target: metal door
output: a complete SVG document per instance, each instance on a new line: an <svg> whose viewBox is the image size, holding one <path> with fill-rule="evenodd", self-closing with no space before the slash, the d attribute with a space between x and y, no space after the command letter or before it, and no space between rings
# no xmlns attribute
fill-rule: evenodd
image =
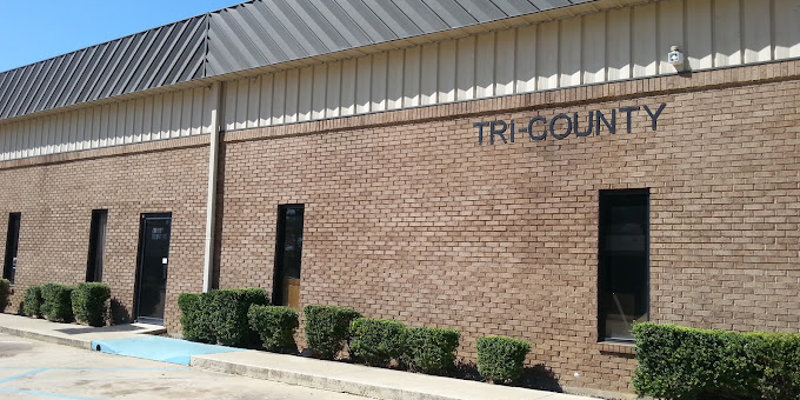
<svg viewBox="0 0 800 400"><path fill-rule="evenodd" d="M163 324L168 272L168 265L171 219L171 214L143 214L141 218L140 231L139 256L137 279L137 293L136 304L138 321L157 324Z"/></svg>

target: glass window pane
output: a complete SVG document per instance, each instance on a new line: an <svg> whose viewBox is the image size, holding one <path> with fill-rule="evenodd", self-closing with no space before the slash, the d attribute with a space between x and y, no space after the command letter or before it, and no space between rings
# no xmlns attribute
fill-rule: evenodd
<svg viewBox="0 0 800 400"><path fill-rule="evenodd" d="M645 190L622 190L600 192L599 261L599 335L601 339L631 340L632 323L649 320L649 193Z"/></svg>
<svg viewBox="0 0 800 400"><path fill-rule="evenodd" d="M17 254L18 250L21 213L9 213L9 221L7 234L5 259L3 271L3 278L7 279L12 284L14 284L17 267Z"/></svg>
<svg viewBox="0 0 800 400"><path fill-rule="evenodd" d="M286 277L300 279L301 256L302 250L303 208L290 208L286 210L284 222L284 235L283 270Z"/></svg>
<svg viewBox="0 0 800 400"><path fill-rule="evenodd" d="M107 210L93 210L92 215L92 219L90 229L90 242L86 278L86 282L102 282L102 277L106 237L107 215Z"/></svg>
<svg viewBox="0 0 800 400"><path fill-rule="evenodd" d="M300 286L303 232L304 204L295 204L293 205L281 205L278 209L278 222L276 236L276 242L275 269L273 285L273 305L285 305L298 309L300 305Z"/></svg>

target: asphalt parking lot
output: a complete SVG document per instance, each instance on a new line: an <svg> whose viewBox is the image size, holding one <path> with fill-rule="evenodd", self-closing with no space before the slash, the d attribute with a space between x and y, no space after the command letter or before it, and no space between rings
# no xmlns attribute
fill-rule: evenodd
<svg viewBox="0 0 800 400"><path fill-rule="evenodd" d="M83 400L110 399L221 399L352 400L367 400L362 397L313 389L242 377L206 372L179 365L107 354L20 338L0 333L0 399L60 399Z"/></svg>

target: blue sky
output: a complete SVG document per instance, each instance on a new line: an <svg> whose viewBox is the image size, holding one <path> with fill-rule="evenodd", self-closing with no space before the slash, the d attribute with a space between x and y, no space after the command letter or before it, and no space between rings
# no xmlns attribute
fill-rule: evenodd
<svg viewBox="0 0 800 400"><path fill-rule="evenodd" d="M0 0L0 72L15 68L99 43L242 2L243 0Z"/></svg>

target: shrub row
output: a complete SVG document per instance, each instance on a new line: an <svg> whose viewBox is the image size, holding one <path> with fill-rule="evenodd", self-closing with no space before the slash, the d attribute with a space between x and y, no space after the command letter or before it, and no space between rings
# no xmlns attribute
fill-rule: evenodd
<svg viewBox="0 0 800 400"><path fill-rule="evenodd" d="M0 279L0 312L3 312L8 303L8 299L10 292L10 282L6 279Z"/></svg>
<svg viewBox="0 0 800 400"><path fill-rule="evenodd" d="M634 374L633 384L637 394L667 399L703 399L708 398L794 400L800 392L800 334L751 332L741 333L726 331L697 329L664 324L642 323L634 326L633 334L636 341L636 355L638 367Z"/></svg>
<svg viewBox="0 0 800 400"><path fill-rule="evenodd" d="M198 294L185 293L180 295L178 299L178 304L182 314L181 320L184 338L191 340L209 343L217 343L228 346L251 347L258 344L258 335L250 326L248 318L248 311L252 305L268 305L266 290L259 288L239 289L212 290L206 293Z"/></svg>
<svg viewBox="0 0 800 400"><path fill-rule="evenodd" d="M332 358L342 349L344 341L349 337L350 352L353 357L371 365L386 366L394 359L415 371L434 374L444 373L453 367L459 342L459 332L452 329L430 328L407 328L401 322L385 319L363 318L354 310L339 307L317 306L307 306L305 310L307 318L306 323L306 330L310 347L324 358ZM491 382L506 382L517 378L521 375L524 358L530 350L529 342L503 337L486 337L478 339L478 371ZM343 329L349 320L349 331Z"/></svg>
<svg viewBox="0 0 800 400"><path fill-rule="evenodd" d="M50 283L40 286L29 286L24 293L23 311L26 315L36 318L44 316L48 320L58 322L71 322L74 318L79 323L96 327L104 326L107 318L107 308L106 303L111 295L109 286L104 283L85 282L73 287L55 283Z"/></svg>
<svg viewBox="0 0 800 400"><path fill-rule="evenodd" d="M414 371L435 374L443 373L454 367L455 353L459 344L459 332L452 329L418 327L408 328L398 321L384 319L362 318L359 312L350 308L334 306L309 305L304 308L306 340L310 349L320 358L333 360L348 342L351 356L370 365L387 366L394 360ZM178 298L184 337L191 340L235 346L253 345L246 337L258 335L264 348L270 351L297 352L294 334L299 325L299 316L292 308L266 305L266 293L261 289L212 290L205 294L182 293ZM523 361L530 348L528 342L502 337L486 337L478 340L478 367L481 374L492 382L503 382L515 379L521 374Z"/></svg>
<svg viewBox="0 0 800 400"><path fill-rule="evenodd" d="M353 357L361 360L370 365L387 366L392 360L396 360L411 370L431 374L438 374L446 372L454 366L455 352L459 343L459 332L453 329L431 328L420 327L416 328L407 328L400 322L392 320L368 318L359 318L352 321L350 328L350 352Z"/></svg>

